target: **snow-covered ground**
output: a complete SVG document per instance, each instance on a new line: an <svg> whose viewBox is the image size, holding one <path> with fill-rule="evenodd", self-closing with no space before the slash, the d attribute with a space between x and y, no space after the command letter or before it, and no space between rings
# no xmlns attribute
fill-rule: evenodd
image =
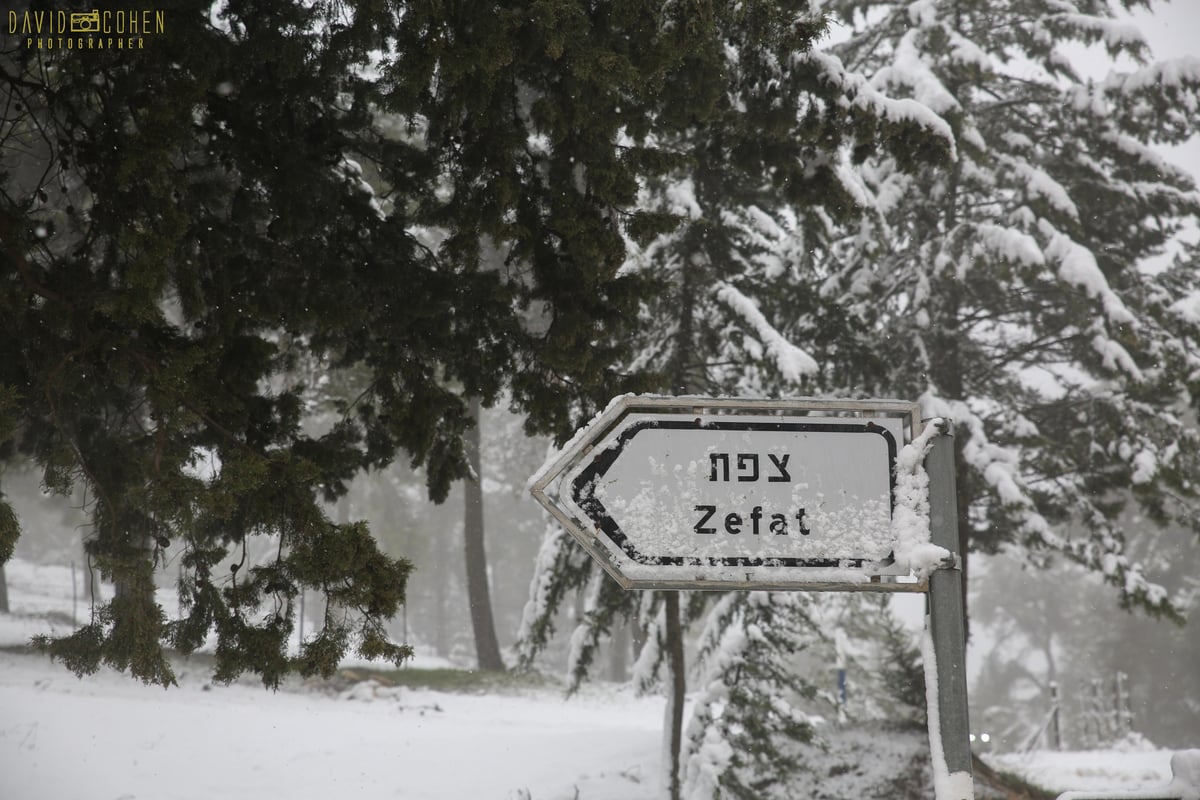
<svg viewBox="0 0 1200 800"><path fill-rule="evenodd" d="M250 679L230 686L212 685L201 662L177 664L179 686L168 690L146 686L107 670L82 680L40 655L0 650L0 800L259 800L276 797L321 800L339 796L417 800L488 798L520 800L650 800L657 797L664 701L612 686L589 687L569 700L555 687L489 694L460 694L384 686L375 682L341 683L341 691L319 683L289 682L279 692L268 692ZM1163 786L1170 778L1168 750L1056 753L992 757L995 766L1052 789L1131 789ZM0 616L0 646L20 645L35 633L71 630L70 571L14 561L7 566L14 614Z"/></svg>
<svg viewBox="0 0 1200 800"><path fill-rule="evenodd" d="M109 671L80 681L60 667L49 671L44 658L0 652L0 797L15 800L256 800L275 797L322 800L334 797L446 800L453 798L573 798L577 789L588 800L639 800L652 797L660 744L661 700L633 698L628 692L591 691L568 701L553 691L503 696L455 694L385 687L367 681L335 695L298 687L271 693L255 685L211 686L200 671L183 670L178 689L149 688Z"/></svg>
<svg viewBox="0 0 1200 800"><path fill-rule="evenodd" d="M1173 752L1159 749L1142 750L1104 750L1075 752L1063 751L1035 751L1025 755L1008 755L989 757L988 762L997 769L1018 775L1032 783L1057 792L1072 790L1125 792L1165 786L1171 781L1170 759Z"/></svg>
<svg viewBox="0 0 1200 800"><path fill-rule="evenodd" d="M383 686L370 680L338 692L314 683L291 682L278 692L265 691L252 677L230 686L213 685L201 663L176 665L179 687L163 690L106 670L82 680L40 655L0 651L0 800L226 800L274 798L326 800L332 797L428 799L487 798L549 800L579 796L591 800L648 800L656 795L664 702L660 698L635 697L626 688L590 687L569 700L556 688L487 695L459 694ZM38 633L68 634L72 629L71 569L13 560L6 567L13 614L0 615L0 647L20 646ZM75 617L82 622L88 614L83 572L76 571ZM174 593L160 589L160 601L169 614L174 608ZM98 595L111 598L111 586L100 585Z"/></svg>

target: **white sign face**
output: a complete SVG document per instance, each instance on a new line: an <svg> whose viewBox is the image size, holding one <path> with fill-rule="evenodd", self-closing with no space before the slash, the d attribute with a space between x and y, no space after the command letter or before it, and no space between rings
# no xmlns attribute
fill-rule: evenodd
<svg viewBox="0 0 1200 800"><path fill-rule="evenodd" d="M897 543L892 529L893 471L897 451L904 443L905 421L895 416L789 416L743 413L661 413L639 410L620 415L614 425L562 474L558 500L570 519L579 520L589 548L625 585L784 585L819 582L850 583L887 573Z"/></svg>

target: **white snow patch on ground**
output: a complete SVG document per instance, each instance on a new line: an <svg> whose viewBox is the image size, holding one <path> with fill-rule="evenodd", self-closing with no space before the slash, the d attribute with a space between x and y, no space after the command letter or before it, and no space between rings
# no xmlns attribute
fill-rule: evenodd
<svg viewBox="0 0 1200 800"><path fill-rule="evenodd" d="M511 696L453 694L361 684L339 695L293 689L271 693L256 685L210 686L201 670L182 668L179 688L147 687L108 670L82 681L39 656L0 653L0 797L27 800L69 800L79 797L169 800L258 800L269 797L321 800L336 797L447 800L472 797L557 799L575 797L575 786L588 800L647 800L654 796L663 701L616 691L594 690L568 701L557 691Z"/></svg>
<svg viewBox="0 0 1200 800"><path fill-rule="evenodd" d="M467 695L384 686L368 681L339 694L294 681L278 692L266 691L252 675L230 686L213 685L203 662L176 662L178 688L150 687L108 669L82 680L42 655L0 651L0 800L81 800L88 797L127 800L254 800L268 798L450 800L472 797L554 800L574 799L577 786L586 800L650 800L655 797L664 700L610 687L588 687L568 701L557 688L506 695ZM68 635L72 630L71 567L38 565L15 558L5 565L13 614L0 614L0 647L19 647L38 634ZM82 570L76 570L78 622L85 622L89 613ZM428 655L407 663L415 667L448 667L444 661ZM173 591L158 590L167 613L175 612ZM111 585L98 584L98 595L111 598Z"/></svg>
<svg viewBox="0 0 1200 800"><path fill-rule="evenodd" d="M1101 751L1035 751L1026 755L1014 754L988 756L986 760L994 768L1016 774L1026 780L1055 792L1075 790L1124 792L1165 786L1171 779L1170 759L1173 753L1166 750L1123 751L1105 750Z"/></svg>

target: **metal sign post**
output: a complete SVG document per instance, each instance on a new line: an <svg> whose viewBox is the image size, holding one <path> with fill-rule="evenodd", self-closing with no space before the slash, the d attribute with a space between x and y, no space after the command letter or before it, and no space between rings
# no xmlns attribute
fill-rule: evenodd
<svg viewBox="0 0 1200 800"><path fill-rule="evenodd" d="M934 433L928 457L930 542L951 555L927 577L912 574L909 564L895 558L902 545L895 521L898 452L922 434L918 406L903 401L757 400L686 397L628 396L617 398L531 480L531 493L622 587L634 589L705 589L899 591L928 593L925 663L930 734L937 800L973 800L965 673L965 646L952 436L943 430Z"/></svg>
<svg viewBox="0 0 1200 800"><path fill-rule="evenodd" d="M951 565L933 572L930 577L927 598L928 614L927 627L932 646L933 666L927 653L925 663L931 744L934 752L935 781L945 785L936 796L939 800L971 800L974 796L970 745L965 660L965 631L961 561L957 521L957 502L953 436L947 424L935 438L925 462L929 483L930 523L931 543L945 548L951 555ZM944 754L945 773L939 774L943 767L936 759L939 751Z"/></svg>

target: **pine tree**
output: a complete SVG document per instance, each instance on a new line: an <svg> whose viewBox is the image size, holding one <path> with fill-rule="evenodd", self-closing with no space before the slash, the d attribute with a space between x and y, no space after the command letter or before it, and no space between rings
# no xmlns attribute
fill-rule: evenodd
<svg viewBox="0 0 1200 800"><path fill-rule="evenodd" d="M735 592L724 594L708 616L699 643L701 660L706 666L687 731L684 755L683 797L705 800L716 797L753 798L791 798L788 780L806 766L796 759L778 757L790 747L813 740L814 720L801 708L817 695L818 687L797 671L794 657L812 641L819 624L807 613L814 601L810 595L791 592Z"/></svg>
<svg viewBox="0 0 1200 800"><path fill-rule="evenodd" d="M379 37L363 14L315 33L329 7L280 4L233 7L214 23L205 4L184 4L165 10L166 30L142 52L73 54L15 47L5 55L3 81L8 110L0 233L5 243L4 340L9 346L0 381L17 399L9 407L3 456L36 459L49 488L67 495L77 483L86 487L93 520L87 551L103 576L118 583L117 598L94 609L92 621L71 637L42 641L53 655L81 674L107 663L150 683L174 681L162 645L189 652L217 631L217 677L227 680L250 668L273 686L288 668L329 673L353 636L362 653L401 659L407 650L386 640L381 625L401 601L410 564L381 555L363 526L333 524L320 508L367 459L359 446L365 427L348 418L316 437L302 433L303 391L271 386L293 358L284 343L301 342L333 360L357 358L344 334L381 317L397 292L374 294L380 277L391 270L420 273L400 218L382 219L359 186L347 154L377 146L366 123L366 90L350 68ZM302 585L322 590L348 614L330 621L293 665L285 656L295 596ZM153 571L170 547L182 551L185 618L169 625L153 596ZM276 555L258 563L247 561L251 540L273 539ZM192 467L204 454L217 454L220 473L205 481Z"/></svg>
<svg viewBox="0 0 1200 800"><path fill-rule="evenodd" d="M850 166L878 149L901 163L939 164L954 156L949 125L914 101L894 101L813 48L825 31L825 19L806 2L731 6L725 9L718 23L727 41L719 64L727 83L703 123L692 126L677 146L690 156L687 165L648 185L642 203L655 211L682 218L682 225L633 252L632 264L668 286L644 308L644 346L635 364L663 374L662 390L680 394L796 395L835 390L857 394L854 381L838 371L870 357L843 312L823 297L817 259L843 226L856 219L866 204L861 182Z"/></svg>
<svg viewBox="0 0 1200 800"><path fill-rule="evenodd" d="M771 158L743 161L735 124L697 125L685 143L693 162L646 188L644 206L685 217L684 226L635 250L633 262L667 281L668 292L643 307L647 345L635 365L686 376L669 384L671 391L775 393L779 391L922 397L928 411L958 420L960 528L976 548L993 549L1007 542L1060 550L1108 575L1130 602L1171 613L1166 596L1122 552L1121 533L1111 521L1122 501L1116 490L1133 482L1139 500L1157 517L1188 515L1196 487L1186 482L1196 443L1177 415L1187 375L1195 373L1195 330L1170 309L1194 287L1194 277L1176 269L1155 277L1139 272L1137 262L1161 248L1196 205L1189 178L1154 155L1149 144L1187 135L1184 109L1196 108L1193 63L1151 67L1089 86L1075 75L1054 43L1071 36L1137 53L1124 28L1105 22L1103 4L1025 4L998 2L834 2L821 4L851 25L852 38L829 52L805 52L785 62L836 88L840 102L813 102L814 113L849 107L907 127L884 126L882 150L847 134L843 159L819 137L792 136L791 143L814 142L799 180L771 184L797 162L765 147ZM556 602L573 589L592 586L589 612L574 636L577 669L622 613L657 620L642 604L592 583L587 563L566 538L550 534L533 587L527 630L532 646L547 634ZM1049 76L1005 75L1006 51L1022 53ZM824 177L828 203L789 193L813 176ZM726 71L732 84L759 62L736 48ZM1067 541L1054 528L1072 516L1089 521L1088 536ZM653 622L646 663L661 661L660 623ZM772 126L746 112L746 127L771 142ZM731 91L730 118L756 106ZM927 157L941 146L955 155L949 164ZM1042 389L1029 385L1032 372L1042 374ZM911 684L912 664L895 679ZM751 84L780 92L781 82Z"/></svg>
<svg viewBox="0 0 1200 800"><path fill-rule="evenodd" d="M401 56L383 65L383 109L395 117L399 134L417 139L429 160L441 166L436 190L421 197L412 212L438 259L501 277L508 296L472 298L482 314L497 303L520 310L501 340L480 336L481 348L507 346L517 366L508 385L514 403L529 413L529 428L566 438L584 413L615 391L648 387L617 371L629 348L623 322L647 287L637 276L618 273L625 259L626 236L660 231L668 222L634 208L638 183L678 159L657 137L681 124L668 115L680 84L691 86L684 58L698 41L707 47L711 24L702 5L658 8L636 1L596 5L570 0L510 4L504 7L453 6L424 1L407 3L397 26L396 49ZM494 388L483 386L485 406L496 398Z"/></svg>
<svg viewBox="0 0 1200 800"><path fill-rule="evenodd" d="M958 158L951 169L908 170L894 159L869 157L858 170L873 208L860 231L833 249L826 292L872 332L879 363L867 387L883 395L920 397L925 413L955 419L962 553L1018 547L1036 562L1056 551L1104 575L1127 605L1171 615L1175 606L1127 555L1119 511L1133 499L1154 520L1197 521L1197 432L1186 425L1179 411L1196 395L1197 327L1171 309L1198 286L1195 272L1176 267L1157 273L1145 266L1200 209L1193 179L1155 153L1153 144L1181 141L1192 133L1191 113L1200 101L1200 62L1149 63L1144 41L1107 0L928 0L918 3L831 0L824 5L850 28L851 36L833 49L847 66L864 72L880 90L917 99L943 116L953 128ZM1091 45L1137 60L1139 67L1090 81L1073 68L1066 47ZM1063 533L1068 520L1078 522L1077 534Z"/></svg>
<svg viewBox="0 0 1200 800"><path fill-rule="evenodd" d="M861 210L861 186L848 165L880 146L904 163L943 160L953 153L948 126L918 103L892 101L832 60L809 51L824 29L823 19L804 3L763 3L718 7L717 25L726 41L693 55L694 82L708 91L688 107L694 123L670 145L686 158L678 168L647 184L640 201L646 217L681 220L681 224L647 241L632 239L626 269L643 273L666 289L648 296L641 306L642 346L629 366L658 379L657 390L678 393L740 393L756 395L794 393L826 385L838 377L815 376L821 369L806 351L788 342L760 307L814 309L804 332L795 335L831 352L841 340L852 350L854 336L844 315L824 302L804 267L813 263L805 248L816 251ZM567 543L552 533L544 561L573 589L587 583ZM534 604L544 612L558 605L543 598ZM717 82L695 76L722 76Z"/></svg>
<svg viewBox="0 0 1200 800"><path fill-rule="evenodd" d="M891 595L866 592L847 592L822 595L809 614L824 637L812 642L811 649L825 667L836 665L845 670L844 698L836 697L839 718L851 723L877 722L894 728L925 727L926 686L921 657L916 638L893 611Z"/></svg>
<svg viewBox="0 0 1200 800"><path fill-rule="evenodd" d="M637 181L671 159L650 141L662 104L656 96L705 20L680 6L665 20L640 3L598 8L571 2L487 10L419 3L269 2L177 3L164 10L166 28L141 51L77 54L12 46L0 63L4 102L0 237L4 244L0 332L0 458L33 458L55 492L85 486L93 519L87 550L102 574L122 588L75 636L42 643L77 673L112 664L150 682L171 683L164 644L188 653L217 632L217 678L228 680L248 668L274 686L288 669L327 674L355 638L360 654L401 659L407 650L386 640L384 624L402 602L410 563L383 555L363 523L330 521L325 511L360 469L387 465L401 450L424 469L431 495L440 500L468 470L463 445L468 396L492 403L506 385L536 429L568 431L572 409L626 383L613 367L623 349L620 322L642 282L619 274L627 227L658 228L632 211ZM286 379L299 358L364 375L363 391L340 399L338 419L320 430L306 431L312 388ZM306 587L326 595L331 613L296 661L285 654L297 594ZM169 624L153 598L153 571L168 550L182 552L185 619ZM199 475L195 463L210 459L221 466L214 476ZM14 528L4 526L0 554L10 551Z"/></svg>
<svg viewBox="0 0 1200 800"><path fill-rule="evenodd" d="M677 394L721 394L768 395L810 393L846 376L820 366L805 350L790 343L767 314L785 308L810 314L793 334L799 342L845 357L861 354L845 315L824 301L807 267L836 230L859 213L861 189L849 166L879 147L904 163L943 161L953 155L949 126L915 101L893 101L830 59L816 57L810 49L824 30L824 19L805 2L767 2L713 6L720 42L691 56L691 68L719 78L697 84L687 109L692 122L669 144L687 157L686 163L645 185L640 204L650 215L680 218L677 228L646 241L632 240L629 268L665 287L641 304L642 347L629 366L660 377L657 390ZM678 612L673 595L633 596L596 577L595 568L570 540L552 530L540 557L522 636L524 660L527 664L548 639L559 604L570 592L588 589L587 612L574 632L569 670L575 683L585 678L601 642L626 618L646 619L648 646L635 672L646 682L665 663L673 712L682 715L682 667L670 666L682 651L682 627L703 619L711 594L692 595ZM787 735L781 728L759 743L765 765ZM683 718L674 715L668 752L678 758ZM667 777L677 797L684 770L667 764ZM753 715L752 708L737 706L728 716ZM749 701L755 694L737 690L736 702ZM771 728L784 723L768 716L762 724ZM750 778L729 776L730 786Z"/></svg>

